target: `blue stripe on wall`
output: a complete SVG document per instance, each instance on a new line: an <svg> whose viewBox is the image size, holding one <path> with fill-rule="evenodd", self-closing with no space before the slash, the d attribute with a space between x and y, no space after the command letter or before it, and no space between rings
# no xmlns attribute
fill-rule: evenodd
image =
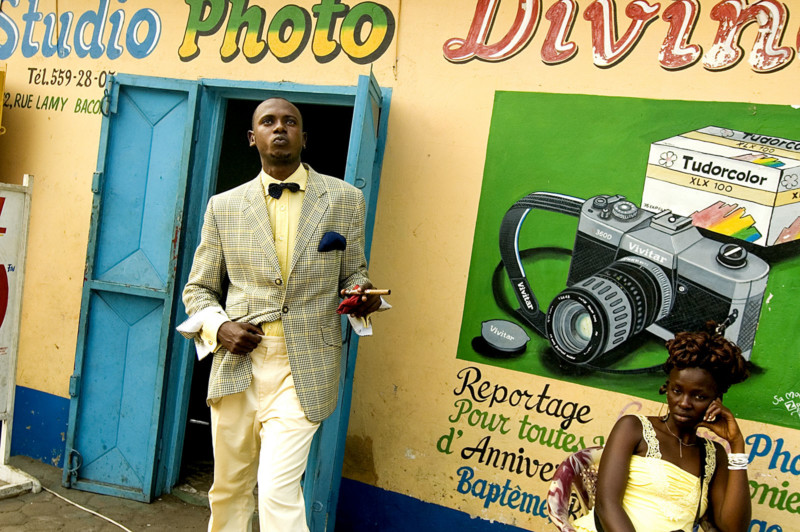
<svg viewBox="0 0 800 532"><path fill-rule="evenodd" d="M12 438L10 451L12 455L24 455L58 467L63 467L63 458L68 420L69 404L69 399L64 398L18 385L16 388Z"/></svg>
<svg viewBox="0 0 800 532"><path fill-rule="evenodd" d="M346 478L342 478L336 515L336 532L407 532L411 529L415 532L444 531L457 530L461 532L528 532L528 530L495 522L471 517L466 513L429 503L401 494L385 490ZM537 532L551 531L555 528L543 518Z"/></svg>

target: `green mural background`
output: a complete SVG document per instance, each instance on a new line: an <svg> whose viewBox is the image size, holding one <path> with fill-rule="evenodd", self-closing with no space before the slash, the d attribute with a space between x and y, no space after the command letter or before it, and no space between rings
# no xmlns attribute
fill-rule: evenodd
<svg viewBox="0 0 800 532"><path fill-rule="evenodd" d="M635 376L596 372L563 363L552 351L547 340L541 337L514 312L518 305L500 263L498 240L501 219L514 202L535 191L557 192L585 199L598 194L621 194L640 206L650 143L710 125L792 139L800 139L800 110L791 107L742 103L680 101L536 93L496 92L458 348L457 358L661 401L657 391L666 378L660 371ZM731 389L724 402L740 417L800 429L800 316L795 303L800 292L800 245L791 243L769 249L754 247L751 251L769 262L770 273L751 360L754 365L751 379ZM578 218L534 209L528 216L519 234L519 247L529 282L544 312L554 297L565 287ZM644 331L596 363L615 369L634 369L660 364L667 357L662 340ZM523 327L531 338L522 354L503 356L488 354L472 341L480 335L482 322L495 319L509 320ZM790 399L798 394L796 406Z"/></svg>

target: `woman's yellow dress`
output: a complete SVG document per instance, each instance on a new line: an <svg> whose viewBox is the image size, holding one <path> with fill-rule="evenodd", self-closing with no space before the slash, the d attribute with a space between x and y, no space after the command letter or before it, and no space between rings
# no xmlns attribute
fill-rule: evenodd
<svg viewBox="0 0 800 532"><path fill-rule="evenodd" d="M641 421L643 428L643 436L648 447L645 457L635 455L631 457L628 480L622 502L623 508L633 524L636 532L671 532L677 530L692 531L700 495L700 478L661 458L660 448L652 423L644 416L637 416ZM716 455L713 443L706 439L702 439L706 448L706 466L700 508L700 516L705 513L708 503L709 482L714 473L716 462ZM573 523L578 532L596 532L594 517L594 509L590 513L580 518Z"/></svg>

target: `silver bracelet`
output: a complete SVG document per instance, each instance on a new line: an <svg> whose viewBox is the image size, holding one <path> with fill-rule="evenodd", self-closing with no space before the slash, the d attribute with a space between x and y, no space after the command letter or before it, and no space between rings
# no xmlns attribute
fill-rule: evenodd
<svg viewBox="0 0 800 532"><path fill-rule="evenodd" d="M749 453L728 453L728 470L747 470L749 462Z"/></svg>

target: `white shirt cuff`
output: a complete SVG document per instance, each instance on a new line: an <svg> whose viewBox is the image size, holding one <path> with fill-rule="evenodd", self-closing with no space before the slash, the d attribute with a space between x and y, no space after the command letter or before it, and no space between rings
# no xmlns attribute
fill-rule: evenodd
<svg viewBox="0 0 800 532"><path fill-rule="evenodd" d="M381 296L381 306L374 312L362 317L356 317L350 314L347 315L349 321L355 333L359 336L370 336L373 334L372 329L372 323L371 319L373 314L390 309L392 306Z"/></svg>
<svg viewBox="0 0 800 532"><path fill-rule="evenodd" d="M217 332L222 323L230 321L224 310L220 307L207 307L196 313L183 322L176 328L184 337L194 340L198 359L201 360L209 354L215 352L218 346L216 339Z"/></svg>

